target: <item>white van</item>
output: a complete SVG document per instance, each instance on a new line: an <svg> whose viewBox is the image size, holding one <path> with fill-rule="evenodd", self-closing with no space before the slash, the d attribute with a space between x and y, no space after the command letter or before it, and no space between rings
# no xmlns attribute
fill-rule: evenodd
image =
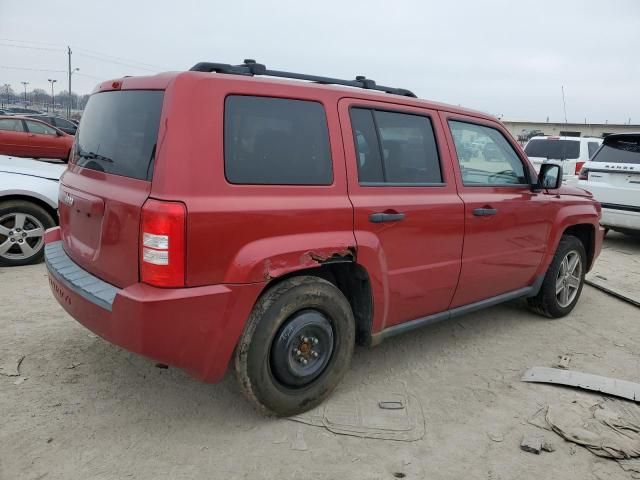
<svg viewBox="0 0 640 480"><path fill-rule="evenodd" d="M563 170L563 178L565 182L572 183L576 183L578 175L585 162L589 160L603 142L602 138L588 137L548 136L537 136L530 139L523 149L533 164L536 171L539 171L540 165L546 162L562 164Z"/></svg>

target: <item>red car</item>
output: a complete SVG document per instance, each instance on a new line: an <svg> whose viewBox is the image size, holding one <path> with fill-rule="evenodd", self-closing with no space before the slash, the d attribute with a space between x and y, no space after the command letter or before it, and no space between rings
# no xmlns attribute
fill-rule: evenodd
<svg viewBox="0 0 640 480"><path fill-rule="evenodd" d="M99 85L87 102L68 169L60 180L60 227L47 231L45 253L51 288L58 302L83 325L109 341L163 363L176 366L205 381L219 381L231 360L246 396L263 412L288 416L314 407L330 394L349 367L355 342L373 346L390 336L516 298L527 298L534 310L552 319L569 314L578 301L586 274L601 250L600 205L584 190L562 186L561 166L548 164L537 175L522 150L499 121L486 114L418 99L408 90L378 86L370 79L343 80L270 70L249 60L241 65L199 63L191 71L109 81ZM490 159L472 143L492 144ZM293 78L304 81L274 79L263 76Z"/></svg>
<svg viewBox="0 0 640 480"><path fill-rule="evenodd" d="M69 135L54 127L40 120L16 116L0 116L0 154L19 157L42 158L54 158L67 161L75 136Z"/></svg>

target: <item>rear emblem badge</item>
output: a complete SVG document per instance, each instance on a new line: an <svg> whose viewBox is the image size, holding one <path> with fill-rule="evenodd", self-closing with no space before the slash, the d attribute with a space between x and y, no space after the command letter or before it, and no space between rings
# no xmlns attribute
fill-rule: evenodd
<svg viewBox="0 0 640 480"><path fill-rule="evenodd" d="M64 192L63 199L62 199L64 203L70 206L73 206L74 202L74 197L69 194L70 193Z"/></svg>

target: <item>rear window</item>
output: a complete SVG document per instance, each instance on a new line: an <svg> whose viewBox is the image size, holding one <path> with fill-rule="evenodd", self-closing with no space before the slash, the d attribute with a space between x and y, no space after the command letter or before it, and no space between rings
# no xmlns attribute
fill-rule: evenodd
<svg viewBox="0 0 640 480"><path fill-rule="evenodd" d="M640 136L633 136L614 140L606 141L601 149L600 149L592 160L596 162L620 163L633 164L640 164Z"/></svg>
<svg viewBox="0 0 640 480"><path fill-rule="evenodd" d="M330 185L333 181L328 131L324 107L318 102L265 97L243 96L228 96L225 101L224 147L225 167L225 174L228 181L235 184Z"/></svg>
<svg viewBox="0 0 640 480"><path fill-rule="evenodd" d="M539 157L551 159L575 159L579 158L580 148L580 142L571 140L537 139L535 139L528 142L525 148L525 153L531 157Z"/></svg>
<svg viewBox="0 0 640 480"><path fill-rule="evenodd" d="M117 91L97 93L91 96L84 111L76 137L76 145L74 161L79 166L107 173L145 180L151 180L164 92L156 91L134 90L130 91Z"/></svg>

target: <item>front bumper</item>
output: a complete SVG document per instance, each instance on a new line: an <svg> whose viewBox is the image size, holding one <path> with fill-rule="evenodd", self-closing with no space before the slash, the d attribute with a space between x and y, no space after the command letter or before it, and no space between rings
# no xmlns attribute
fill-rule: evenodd
<svg viewBox="0 0 640 480"><path fill-rule="evenodd" d="M60 240L48 242L45 248L45 257L51 289L58 302L77 321L93 332L112 343L160 362L181 368L200 380L215 382L223 378L237 342L252 308L262 288L263 284L217 285L191 288L165 289L137 283L122 289L112 286L83 270L65 253Z"/></svg>

